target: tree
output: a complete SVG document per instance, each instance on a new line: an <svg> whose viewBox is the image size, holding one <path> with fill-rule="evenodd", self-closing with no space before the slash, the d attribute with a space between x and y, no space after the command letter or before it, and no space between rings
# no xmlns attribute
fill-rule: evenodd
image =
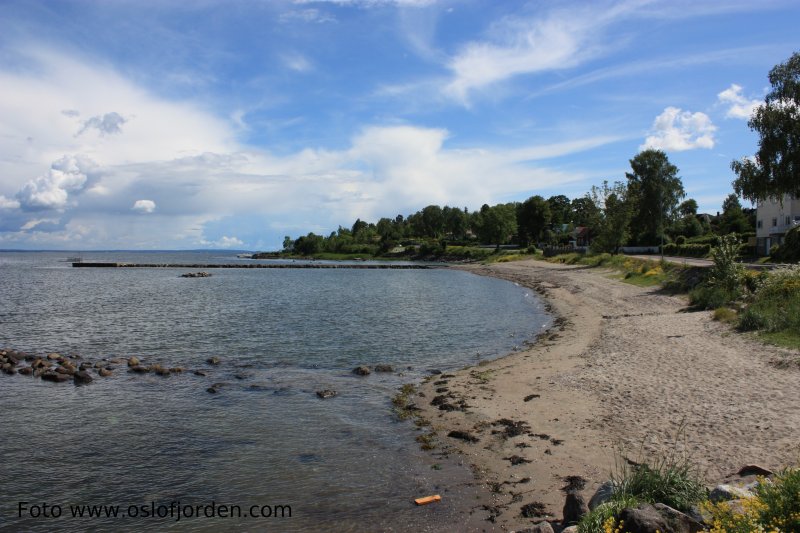
<svg viewBox="0 0 800 533"><path fill-rule="evenodd" d="M632 172L626 174L628 181L627 199L632 210L632 221L633 235L638 244L649 245L658 244L663 236L665 224L671 220L679 202L685 195L681 180L677 175L678 168L670 163L665 153L660 150L648 149L637 154L630 162Z"/></svg>
<svg viewBox="0 0 800 533"><path fill-rule="evenodd" d="M437 205L429 205L422 210L422 223L424 235L434 238L438 238L443 234L444 218L442 208Z"/></svg>
<svg viewBox="0 0 800 533"><path fill-rule="evenodd" d="M695 216L698 210L698 205L695 200L690 198L681 203L678 208L678 212L682 217Z"/></svg>
<svg viewBox="0 0 800 533"><path fill-rule="evenodd" d="M526 246L532 241L540 239L543 231L551 222L551 210L549 201L544 200L542 196L537 195L529 198L517 207L516 217L520 244Z"/></svg>
<svg viewBox="0 0 800 533"><path fill-rule="evenodd" d="M560 225L564 224L568 224L572 222L572 209L570 199L564 195L556 195L547 199L551 215L551 223Z"/></svg>
<svg viewBox="0 0 800 533"><path fill-rule="evenodd" d="M601 214L600 209L588 194L585 197L572 199L571 210L573 214L573 221L576 226L588 227L594 231L597 227L599 223Z"/></svg>
<svg viewBox="0 0 800 533"><path fill-rule="evenodd" d="M742 207L736 194L731 193L724 201L722 205L723 211L720 219L719 228L720 234L739 233L744 233L752 230L747 216L743 211Z"/></svg>
<svg viewBox="0 0 800 533"><path fill-rule="evenodd" d="M512 203L500 204L490 207L486 204L483 205L477 218L477 229L480 240L485 243L496 244L497 248L508 240L517 230L516 213L516 206Z"/></svg>
<svg viewBox="0 0 800 533"><path fill-rule="evenodd" d="M597 233L591 244L592 251L601 252L618 253L620 248L626 244L630 235L629 227L632 213L631 206L627 198L629 189L623 182L615 182L611 186L606 180L601 187L594 186L590 194L594 204L603 208Z"/></svg>
<svg viewBox="0 0 800 533"><path fill-rule="evenodd" d="M459 208L452 208L448 206L443 207L444 231L454 239L463 239L466 235L468 214Z"/></svg>
<svg viewBox="0 0 800 533"><path fill-rule="evenodd" d="M748 127L760 135L759 147L754 160L746 158L739 161L733 161L730 166L737 176L733 183L734 190L741 197L756 202L774 198L782 199L785 193L800 198L800 53L796 52L786 62L773 67L768 76L772 89L765 98L765 103L757 108L748 122Z"/></svg>

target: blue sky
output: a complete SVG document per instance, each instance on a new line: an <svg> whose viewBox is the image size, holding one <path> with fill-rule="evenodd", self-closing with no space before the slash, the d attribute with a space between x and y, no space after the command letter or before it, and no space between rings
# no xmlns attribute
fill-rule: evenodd
<svg viewBox="0 0 800 533"><path fill-rule="evenodd" d="M469 207L557 194L579 197L604 180L623 180L631 158L644 147L662 148L679 168L686 192L707 212L716 212L731 189L730 161L755 153L757 138L746 126L747 117L768 90L767 71L799 50L800 5L795 1L648 1L592 2L449 0L102 1L1 0L0 17L0 248L55 249L217 248L276 249L287 235L327 233L360 218L370 220L414 212L429 204Z"/></svg>

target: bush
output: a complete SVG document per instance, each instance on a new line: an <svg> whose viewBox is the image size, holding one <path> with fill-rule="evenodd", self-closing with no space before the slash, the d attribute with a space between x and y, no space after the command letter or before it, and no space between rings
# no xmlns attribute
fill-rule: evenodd
<svg viewBox="0 0 800 533"><path fill-rule="evenodd" d="M744 273L744 267L737 261L739 253L739 245L735 235L724 235L720 240L719 244L711 250L711 257L714 263L710 270L708 284L721 287L730 292L736 291L741 286Z"/></svg>
<svg viewBox="0 0 800 533"><path fill-rule="evenodd" d="M737 314L734 310L727 307L719 307L714 310L713 317L714 320L726 323L731 323L735 322L737 318Z"/></svg>
<svg viewBox="0 0 800 533"><path fill-rule="evenodd" d="M711 234L705 235L687 239L687 244L706 244L710 246L714 246L718 244L719 240L719 236Z"/></svg>
<svg viewBox="0 0 800 533"><path fill-rule="evenodd" d="M673 456L665 456L650 464L642 464L626 468L621 478L613 480L621 497L632 497L648 503L663 503L681 511L688 511L696 504L704 500L706 496L706 490L700 478L693 465L687 460Z"/></svg>
<svg viewBox="0 0 800 533"><path fill-rule="evenodd" d="M701 309L715 309L724 306L737 299L739 294L735 291L730 291L723 287L717 286L713 286L706 284L700 284L689 292L689 299L692 306Z"/></svg>
<svg viewBox="0 0 800 533"><path fill-rule="evenodd" d="M684 257L705 257L711 250L711 244L695 244L697 243L681 244L671 243L664 245L663 250L665 255L671 255Z"/></svg>
<svg viewBox="0 0 800 533"><path fill-rule="evenodd" d="M676 237L675 242L676 245L682 245L686 243L686 238L684 235L680 235Z"/></svg>
<svg viewBox="0 0 800 533"><path fill-rule="evenodd" d="M772 248L770 251L772 256L778 260L784 262L792 262L792 263L800 261L800 225L788 231L785 236L784 241L776 251L776 253L772 254Z"/></svg>
<svg viewBox="0 0 800 533"><path fill-rule="evenodd" d="M751 303L743 313L739 324L739 328L746 331L751 330L764 330L768 332L776 332L785 330L800 331L800 265L795 265L790 267L778 269L760 276Z"/></svg>
<svg viewBox="0 0 800 533"><path fill-rule="evenodd" d="M711 514L711 533L748 533L758 531L774 531L781 532L800 531L800 469L789 469L780 473L770 482L761 482L754 489L754 497L742 500L740 506L733 506L731 502L707 503L702 507Z"/></svg>

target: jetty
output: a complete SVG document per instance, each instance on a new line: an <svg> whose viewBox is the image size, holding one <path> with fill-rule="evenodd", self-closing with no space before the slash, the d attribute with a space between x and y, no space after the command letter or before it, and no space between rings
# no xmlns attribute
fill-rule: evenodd
<svg viewBox="0 0 800 533"><path fill-rule="evenodd" d="M283 263L250 263L194 264L150 263L100 262L77 261L72 263L72 267L79 268L174 268L197 269L381 269L404 270L413 270L442 268L446 265L388 264L372 263L368 264L360 263L315 263L311 262Z"/></svg>

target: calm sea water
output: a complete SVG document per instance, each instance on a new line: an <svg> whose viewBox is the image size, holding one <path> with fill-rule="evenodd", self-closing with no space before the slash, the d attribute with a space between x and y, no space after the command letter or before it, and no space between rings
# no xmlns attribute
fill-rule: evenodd
<svg viewBox="0 0 800 533"><path fill-rule="evenodd" d="M546 327L550 318L532 291L501 281L454 270L213 270L211 278L183 279L178 276L190 269L75 269L63 261L69 253L0 253L0 346L37 353L75 353L90 359L137 356L144 362L186 367L189 371L168 377L128 374L124 368L85 387L48 383L26 377L0 375L0 402L4 419L0 425L0 530L174 530L207 531L225 529L286 531L443 530L463 522L474 494L449 490L455 481L469 480L471 472L418 449L414 425L393 418L390 399L403 383L417 382L434 369L451 370L509 353ZM158 505L207 505L239 505L246 514L251 506L291 506L292 518L208 518L144 517L72 519L70 505L119 505L122 514L131 506L158 510ZM86 253L83 260L153 263L215 263L243 261L230 253ZM397 372L359 377L350 372L355 365L392 364ZM416 508L412 498L438 492L446 496L441 504ZM62 517L32 517L42 504L61 506ZM315 390L336 389L338 397L320 401ZM212 367L204 362L210 356L220 357L222 364ZM223 383L216 395L205 391L213 383ZM208 371L207 378L192 374L194 368ZM20 501L29 509L19 518Z"/></svg>

